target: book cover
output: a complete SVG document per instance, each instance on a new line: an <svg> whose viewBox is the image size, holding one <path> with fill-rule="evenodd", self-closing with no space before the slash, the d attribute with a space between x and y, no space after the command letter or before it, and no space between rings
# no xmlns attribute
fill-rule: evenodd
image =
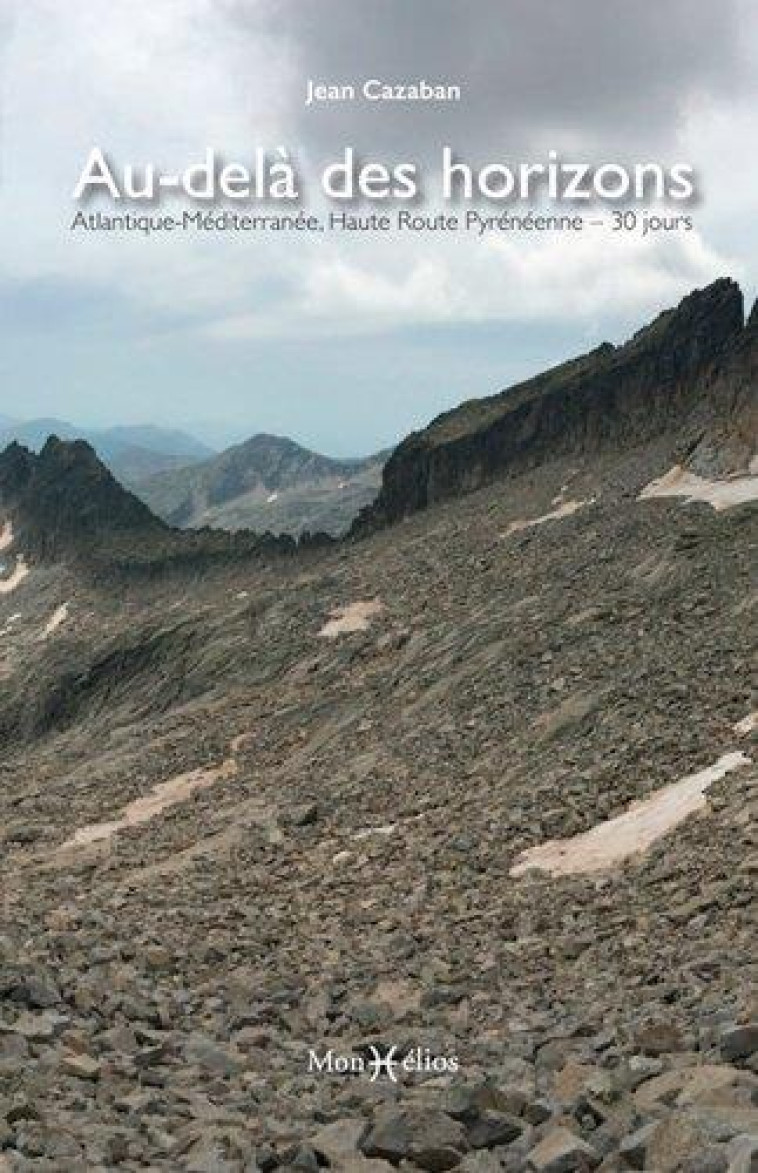
<svg viewBox="0 0 758 1173"><path fill-rule="evenodd" d="M758 1160L755 904L755 560L758 432L757 187L758 12L751 3L403 0L0 0L0 1173L174 1170L192 1173L518 1173L623 1172L749 1173Z"/></svg>

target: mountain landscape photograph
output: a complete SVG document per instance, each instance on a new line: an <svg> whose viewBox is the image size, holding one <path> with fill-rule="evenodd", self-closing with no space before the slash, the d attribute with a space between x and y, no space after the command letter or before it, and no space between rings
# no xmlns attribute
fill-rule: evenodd
<svg viewBox="0 0 758 1173"><path fill-rule="evenodd" d="M758 1153L756 551L758 484L758 175L751 151L758 119L758 13L744 0L719 5L481 4L387 0L169 0L165 3L13 0L0 10L0 363L0 1173L163 1170L193 1173L625 1173L757 1173ZM238 192L260 143L272 185L292 164L296 196ZM480 184L449 203L436 166L448 144ZM559 158L587 168L594 194L574 203L550 184ZM613 195L608 185L638 174L678 176L679 186ZM544 174L545 190L523 195L513 176ZM96 191L75 195L97 151ZM217 151L218 176L197 163Z"/></svg>

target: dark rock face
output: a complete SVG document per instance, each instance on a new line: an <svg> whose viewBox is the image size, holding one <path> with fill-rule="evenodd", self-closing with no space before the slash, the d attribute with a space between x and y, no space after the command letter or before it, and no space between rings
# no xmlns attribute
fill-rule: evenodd
<svg viewBox="0 0 758 1173"><path fill-rule="evenodd" d="M690 428L693 438L690 443L687 462L694 471L706 475L720 475L745 471L756 451L758 436L758 302L753 308L744 329L722 359L708 371L701 382L700 401L693 412Z"/></svg>
<svg viewBox="0 0 758 1173"><path fill-rule="evenodd" d="M715 373L748 334L755 341L756 329L744 328L743 296L737 284L726 278L687 296L677 308L665 312L620 348L608 344L490 398L471 401L437 418L423 431L410 435L396 450L385 467L382 488L376 502L362 513L352 531L358 534L378 528L442 500L473 490L499 477L524 470L555 456L596 451L607 445L636 445L678 427L703 397L705 376L716 390Z"/></svg>
<svg viewBox="0 0 758 1173"><path fill-rule="evenodd" d="M11 513L25 549L38 557L51 557L74 548L85 548L105 534L142 533L153 534L164 532L167 528L141 501L122 488L85 441L65 442L51 436L38 456L14 442L0 457L0 501Z"/></svg>

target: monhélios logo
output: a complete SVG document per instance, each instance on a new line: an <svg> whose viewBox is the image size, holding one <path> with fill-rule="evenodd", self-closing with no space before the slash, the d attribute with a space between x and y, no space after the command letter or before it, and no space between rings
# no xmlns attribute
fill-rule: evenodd
<svg viewBox="0 0 758 1173"><path fill-rule="evenodd" d="M404 1050L396 1045L387 1047L368 1044L362 1054L338 1052L331 1048L320 1053L314 1049L309 1050L308 1067L309 1073L342 1076L365 1076L372 1082L385 1078L396 1084L403 1075L418 1074L454 1074L460 1070L459 1058L454 1055L436 1055L428 1048L419 1046Z"/></svg>

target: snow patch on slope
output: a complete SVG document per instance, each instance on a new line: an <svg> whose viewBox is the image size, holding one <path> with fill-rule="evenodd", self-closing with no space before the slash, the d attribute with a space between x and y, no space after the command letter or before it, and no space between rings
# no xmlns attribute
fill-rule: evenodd
<svg viewBox="0 0 758 1173"><path fill-rule="evenodd" d="M21 556L17 559L13 570L7 578L0 578L0 595L5 594L9 594L17 588L23 580L27 578L30 572L29 568L24 558Z"/></svg>
<svg viewBox="0 0 758 1173"><path fill-rule="evenodd" d="M509 536L514 533L520 532L526 529L538 526L550 521L556 520L570 516L587 506L593 504L596 499L594 497L583 500L568 500L563 502L550 512L532 519L519 519L512 522L506 531L505 536Z"/></svg>
<svg viewBox="0 0 758 1173"><path fill-rule="evenodd" d="M54 633L68 618L69 610L69 602L64 603L55 610L42 631L40 638L44 640Z"/></svg>
<svg viewBox="0 0 758 1173"><path fill-rule="evenodd" d="M552 840L522 852L510 870L510 876L519 877L534 868L554 876L564 876L591 873L611 868L644 851L691 815L707 806L706 792L710 785L733 770L750 763L750 759L738 750L723 755L711 766L663 788L648 798L634 803L621 815L599 824L587 832L562 840Z"/></svg>
<svg viewBox="0 0 758 1173"><path fill-rule="evenodd" d="M147 822L169 808L188 799L194 792L206 789L220 781L234 776L237 772L237 763L232 757L217 766L188 771L156 785L153 789L128 805L117 820L88 825L76 831L72 838L63 844L61 850L83 847L108 840L120 831Z"/></svg>
<svg viewBox="0 0 758 1173"><path fill-rule="evenodd" d="M733 729L739 736L749 736L758 726L758 709L747 715L739 721L734 724Z"/></svg>
<svg viewBox="0 0 758 1173"><path fill-rule="evenodd" d="M373 599L354 602L337 608L330 612L330 618L318 633L320 637L333 639L343 635L367 630L373 618L377 616L383 609L383 605L379 599Z"/></svg>
<svg viewBox="0 0 758 1173"><path fill-rule="evenodd" d="M663 476L649 483L640 493L638 499L643 500L659 498L680 497L684 498L686 503L700 501L710 504L717 512L758 499L758 476L753 471L756 461L751 461L751 474L720 480L710 480L702 478L679 465L675 466Z"/></svg>

